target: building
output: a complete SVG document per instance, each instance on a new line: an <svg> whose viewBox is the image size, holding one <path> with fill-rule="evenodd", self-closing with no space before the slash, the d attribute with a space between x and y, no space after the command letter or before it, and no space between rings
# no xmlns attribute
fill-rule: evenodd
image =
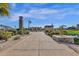
<svg viewBox="0 0 79 59"><path fill-rule="evenodd" d="M43 28L48 30L49 29L53 29L54 26L52 25L47 25Z"/></svg>
<svg viewBox="0 0 79 59"><path fill-rule="evenodd" d="M74 26L70 26L72 27L68 27L67 30L74 30L78 29Z"/></svg>
<svg viewBox="0 0 79 59"><path fill-rule="evenodd" d="M79 30L79 24L77 24L76 29Z"/></svg>
<svg viewBox="0 0 79 59"><path fill-rule="evenodd" d="M23 16L19 16L19 29L23 29Z"/></svg>
<svg viewBox="0 0 79 59"><path fill-rule="evenodd" d="M41 31L43 29L40 27L30 27L29 30L32 31Z"/></svg>

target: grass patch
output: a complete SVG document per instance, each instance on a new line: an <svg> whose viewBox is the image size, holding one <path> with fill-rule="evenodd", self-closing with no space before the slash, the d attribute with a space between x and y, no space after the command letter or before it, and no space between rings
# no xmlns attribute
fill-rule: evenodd
<svg viewBox="0 0 79 59"><path fill-rule="evenodd" d="M63 34L70 35L79 35L79 30L67 30L63 31L66 33Z"/></svg>

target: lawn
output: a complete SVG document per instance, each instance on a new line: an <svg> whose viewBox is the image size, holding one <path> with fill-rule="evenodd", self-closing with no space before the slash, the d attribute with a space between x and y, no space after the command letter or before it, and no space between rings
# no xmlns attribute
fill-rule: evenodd
<svg viewBox="0 0 79 59"><path fill-rule="evenodd" d="M70 35L79 35L79 30L65 30L65 34Z"/></svg>
<svg viewBox="0 0 79 59"><path fill-rule="evenodd" d="M68 35L79 35L79 30L65 30L65 34ZM74 41L75 44L79 45L79 38L75 38Z"/></svg>

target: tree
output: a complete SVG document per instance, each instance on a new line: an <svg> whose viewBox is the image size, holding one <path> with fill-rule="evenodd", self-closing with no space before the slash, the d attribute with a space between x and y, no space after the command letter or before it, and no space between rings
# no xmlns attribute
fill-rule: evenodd
<svg viewBox="0 0 79 59"><path fill-rule="evenodd" d="M66 26L67 25L63 25L59 27L60 31L60 35L64 35L64 29Z"/></svg>
<svg viewBox="0 0 79 59"><path fill-rule="evenodd" d="M70 30L75 30L77 28L74 26L72 26L67 28Z"/></svg>
<svg viewBox="0 0 79 59"><path fill-rule="evenodd" d="M0 16L8 16L9 14L8 8L9 10L9 4L7 3L0 3Z"/></svg>
<svg viewBox="0 0 79 59"><path fill-rule="evenodd" d="M8 16L9 14L9 10L8 12L9 6L9 4L7 3L0 3L0 16ZM4 30L5 32L5 29Z"/></svg>
<svg viewBox="0 0 79 59"><path fill-rule="evenodd" d="M63 25L59 27L62 29L65 29L66 25Z"/></svg>

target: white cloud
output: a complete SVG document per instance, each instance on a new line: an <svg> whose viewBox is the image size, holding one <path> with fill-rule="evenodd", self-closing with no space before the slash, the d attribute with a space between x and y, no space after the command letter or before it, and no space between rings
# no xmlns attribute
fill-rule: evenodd
<svg viewBox="0 0 79 59"><path fill-rule="evenodd" d="M19 13L15 13L13 16L13 18L18 19L20 17L18 16L23 16L27 18L28 16L28 18L41 19L45 19L43 20L51 18L52 19L60 19L61 20L65 18L69 15L75 14L75 15L79 14L79 12L78 10L76 14L76 10L72 8L66 8L58 10L59 9L52 9L44 8L42 9L32 9L28 11L30 12L26 13L25 12L21 13L23 12ZM25 10L24 9L24 11L25 11Z"/></svg>
<svg viewBox="0 0 79 59"><path fill-rule="evenodd" d="M57 18L54 14L56 14L56 15L60 17L60 15L57 15L59 12L58 10L48 9L35 9L31 10L27 13L22 12L24 13L16 13L12 15L12 18L16 20L17 18L18 20L20 15L21 16L28 18L26 17L30 18L39 19L41 20L42 19L44 19L44 20L49 18L51 15L53 18L53 15Z"/></svg>
<svg viewBox="0 0 79 59"><path fill-rule="evenodd" d="M55 14L59 12L58 10L51 9L47 9L46 8L42 9L33 9L28 12L28 15L29 13L31 18L40 19L45 19L52 15L53 14Z"/></svg>
<svg viewBox="0 0 79 59"><path fill-rule="evenodd" d="M44 8L42 9L33 9L29 11L29 14L31 14L31 17L41 19L50 19L48 18L55 19L61 19L61 20L65 18L66 16L67 18L67 14L68 15L71 14L69 15L73 14L77 14L79 12L75 13L77 11L72 9L74 8L69 8L59 9L61 10L57 9L50 9Z"/></svg>
<svg viewBox="0 0 79 59"><path fill-rule="evenodd" d="M44 8L46 9L34 9L30 11L29 12L29 13L34 14L48 14L57 13L59 11L52 9L48 9Z"/></svg>
<svg viewBox="0 0 79 59"><path fill-rule="evenodd" d="M55 13L59 12L57 10L45 9L33 9L31 10L27 13L22 12L24 13L14 13L12 16L12 18L14 18L18 19L19 16L28 17L38 19L46 19L47 17L48 16L54 13Z"/></svg>
<svg viewBox="0 0 79 59"><path fill-rule="evenodd" d="M16 21L19 20L19 16L23 16L25 18L30 16L30 14L26 14L22 13L24 14L20 13L16 13L10 16L10 17L12 21Z"/></svg>

